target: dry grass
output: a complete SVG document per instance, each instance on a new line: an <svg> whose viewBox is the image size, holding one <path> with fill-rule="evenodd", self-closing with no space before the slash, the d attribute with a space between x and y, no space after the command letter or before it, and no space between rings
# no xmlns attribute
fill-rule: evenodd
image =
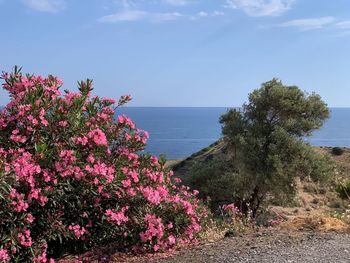
<svg viewBox="0 0 350 263"><path fill-rule="evenodd" d="M343 232L350 233L350 225L339 219L333 217L322 215L315 215L311 216L306 216L296 217L290 220L284 222L280 224L281 229L293 230L298 231L303 231L308 230L324 232Z"/></svg>
<svg viewBox="0 0 350 263"><path fill-rule="evenodd" d="M216 220L210 220L204 227L203 231L201 231L199 239L203 242L205 243L208 242L216 241L221 239L224 238L225 234L229 229L229 228L227 225L220 223Z"/></svg>
<svg viewBox="0 0 350 263"><path fill-rule="evenodd" d="M167 160L166 164L165 165L166 168L171 168L177 164L182 162L183 160L184 159L181 159L177 160Z"/></svg>
<svg viewBox="0 0 350 263"><path fill-rule="evenodd" d="M205 243L217 241L229 236L229 237L236 236L246 233L254 232L256 227L257 227L253 220L246 220L248 219L243 220L243 215L240 216L223 218L210 217L202 226L202 230L199 235L200 243Z"/></svg>
<svg viewBox="0 0 350 263"><path fill-rule="evenodd" d="M321 225L330 225L331 229L334 225L338 225L346 221L339 217L337 220L327 219L320 215L332 214L335 212L340 213L344 212L347 207L348 202L340 199L335 189L335 186L338 181L346 178L350 178L350 148L344 148L344 152L341 156L332 155L332 147L315 147L314 150L318 153L328 155L337 165L336 173L330 184L322 186L314 182L296 180L297 190L295 206L289 207L271 206L272 211L274 211L285 216L289 221L302 222L307 223L308 221L311 225L317 221L315 218L321 218ZM344 226L340 226L340 228L347 228ZM329 222L323 224L324 221Z"/></svg>

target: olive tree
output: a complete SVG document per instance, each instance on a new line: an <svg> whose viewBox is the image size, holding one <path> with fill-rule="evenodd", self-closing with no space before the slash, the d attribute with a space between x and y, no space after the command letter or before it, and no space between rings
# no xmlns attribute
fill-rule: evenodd
<svg viewBox="0 0 350 263"><path fill-rule="evenodd" d="M235 163L238 169L233 178L234 182L233 195L246 205L243 210L251 210L254 217L255 217L262 203L269 194L275 196L292 196L295 189L294 180L296 176L307 177L317 180L326 179L332 170L322 157L317 155L302 138L310 136L313 131L321 128L325 121L329 116L329 111L325 102L323 102L320 96L314 93L310 94L305 93L296 86L285 86L277 78L262 84L261 88L254 90L249 96L249 101L239 109L231 109L219 118L222 125L222 133L233 154Z"/></svg>

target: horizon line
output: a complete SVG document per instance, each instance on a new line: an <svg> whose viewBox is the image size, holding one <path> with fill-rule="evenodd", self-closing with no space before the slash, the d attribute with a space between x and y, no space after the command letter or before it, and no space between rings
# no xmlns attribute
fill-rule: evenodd
<svg viewBox="0 0 350 263"><path fill-rule="evenodd" d="M121 106L121 108L240 108L243 106ZM350 106L328 106L328 108L350 108Z"/></svg>
<svg viewBox="0 0 350 263"><path fill-rule="evenodd" d="M240 108L243 106L121 106L118 108ZM350 108L350 106L328 106L329 109L346 109ZM0 105L0 109L6 107L6 105Z"/></svg>

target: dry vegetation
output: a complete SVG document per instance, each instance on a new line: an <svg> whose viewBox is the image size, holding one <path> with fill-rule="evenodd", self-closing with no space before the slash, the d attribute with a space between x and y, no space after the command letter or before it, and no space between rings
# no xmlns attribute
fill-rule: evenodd
<svg viewBox="0 0 350 263"><path fill-rule="evenodd" d="M274 200L271 200L271 204L268 206L268 210L284 221L280 226L284 228L289 228L293 230L345 231L349 231L349 217L345 211L349 208L349 201L340 199L335 189L336 184L342 180L350 178L350 148L343 148L343 153L339 156L332 154L332 147L314 147L316 152L327 155L336 163L336 169L334 177L328 185L321 185L312 181L302 180L296 180L297 192L296 196L292 202L285 206L274 205ZM186 181L186 173L191 166L197 162L203 162L214 157L225 158L226 153L224 144L219 142L196 153L184 160L174 160L169 162L169 166L174 167L175 175ZM214 225L214 229L208 229L208 235L218 238L223 236L228 229Z"/></svg>

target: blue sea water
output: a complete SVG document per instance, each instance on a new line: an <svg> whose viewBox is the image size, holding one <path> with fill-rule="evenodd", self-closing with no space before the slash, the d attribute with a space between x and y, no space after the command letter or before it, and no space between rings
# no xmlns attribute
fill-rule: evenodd
<svg viewBox="0 0 350 263"><path fill-rule="evenodd" d="M306 139L309 143L315 146L350 147L350 108L330 108L331 115L322 128L321 130L315 131L311 137Z"/></svg>
<svg viewBox="0 0 350 263"><path fill-rule="evenodd" d="M165 154L168 159L177 159L186 157L216 141L221 135L221 127L219 123L219 117L228 110L225 108L179 108L139 107L119 108L118 114L125 114L131 118L136 124L138 128L146 130L150 133L150 138L146 150L151 153L156 155ZM339 146L350 147L350 108L331 108L331 117L320 131L315 132L312 137L305 139L315 146Z"/></svg>
<svg viewBox="0 0 350 263"><path fill-rule="evenodd" d="M176 108L168 107L164 108L154 107L131 107L127 108L121 108L117 114L125 114L133 120L138 128L149 131L150 137L146 149L146 151L156 155L165 154L168 159L179 159L190 155L216 141L221 136L221 127L218 121L220 116L226 112L227 108Z"/></svg>

